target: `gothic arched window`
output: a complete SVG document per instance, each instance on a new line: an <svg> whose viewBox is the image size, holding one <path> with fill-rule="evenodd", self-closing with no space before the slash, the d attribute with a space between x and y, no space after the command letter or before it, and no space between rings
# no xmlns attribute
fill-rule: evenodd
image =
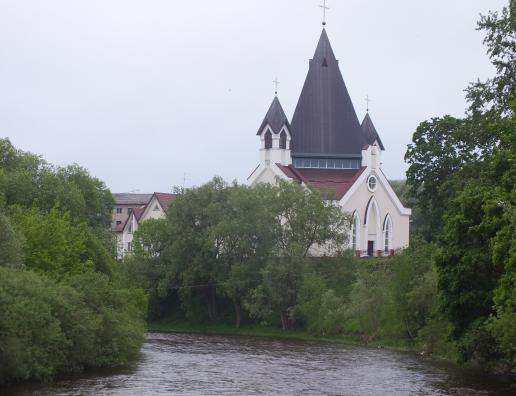
<svg viewBox="0 0 516 396"><path fill-rule="evenodd" d="M384 253L387 255L392 248L392 223L391 219L389 215L387 215L384 222L384 228L383 232L384 236Z"/></svg>
<svg viewBox="0 0 516 396"><path fill-rule="evenodd" d="M265 149L269 149L272 148L272 134L270 130L267 130L264 137L265 143Z"/></svg>
<svg viewBox="0 0 516 396"><path fill-rule="evenodd" d="M287 147L287 135L285 131L283 129L280 135L279 148L282 149L286 149Z"/></svg>
<svg viewBox="0 0 516 396"><path fill-rule="evenodd" d="M353 251L357 251L359 248L359 242L360 224L360 220L356 211L353 216L352 224L351 229L351 247Z"/></svg>

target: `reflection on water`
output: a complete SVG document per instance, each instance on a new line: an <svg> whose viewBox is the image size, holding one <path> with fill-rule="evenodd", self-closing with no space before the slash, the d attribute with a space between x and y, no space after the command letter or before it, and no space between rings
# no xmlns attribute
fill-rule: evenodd
<svg viewBox="0 0 516 396"><path fill-rule="evenodd" d="M92 373L85 376L60 380L53 384L16 387L0 393L10 396L35 395L268 395L507 395L512 394L506 385L463 370L441 365L418 356L379 349L372 349L323 343L304 342L259 338L177 334L152 333L147 335L140 360L131 368L112 372Z"/></svg>

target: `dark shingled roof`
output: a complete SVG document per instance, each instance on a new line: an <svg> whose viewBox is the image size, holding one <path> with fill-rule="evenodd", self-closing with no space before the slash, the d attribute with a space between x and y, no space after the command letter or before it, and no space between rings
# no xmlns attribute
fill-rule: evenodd
<svg viewBox="0 0 516 396"><path fill-rule="evenodd" d="M277 96L275 96L265 117L256 135L260 135L267 124L271 127L273 133L278 134L281 130L284 125L287 125L287 127L290 131L290 125Z"/></svg>
<svg viewBox="0 0 516 396"><path fill-rule="evenodd" d="M381 150L385 150L385 149L381 140L375 128L371 118L367 112L366 115L361 125L361 128L364 134L366 141L367 144L372 145L374 144L375 140L377 140Z"/></svg>
<svg viewBox="0 0 516 396"><path fill-rule="evenodd" d="M360 154L365 141L361 130L360 125L331 46L325 28L323 30L314 55L309 65L309 70L291 123L292 141L292 155L311 154Z"/></svg>
<svg viewBox="0 0 516 396"><path fill-rule="evenodd" d="M116 204L123 205L146 205L152 196L152 194L129 193L112 193Z"/></svg>

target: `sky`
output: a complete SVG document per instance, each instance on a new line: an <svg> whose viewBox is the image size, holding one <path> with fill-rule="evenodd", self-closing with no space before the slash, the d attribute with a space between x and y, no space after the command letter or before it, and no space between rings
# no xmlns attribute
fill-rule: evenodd
<svg viewBox="0 0 516 396"><path fill-rule="evenodd" d="M318 0L0 0L0 137L8 137L17 148L35 153L57 165L79 164L104 181L113 192L169 192L175 186L192 186L202 184L216 175L243 183L258 163L259 140L256 133L274 96L273 79L280 79L278 96L287 115L291 119L321 31L322 11ZM370 114L384 144L383 169L389 179L402 179L405 174L404 154L418 123L446 114L461 117L466 107L464 91L469 82L490 77L495 73L482 45L483 33L475 30L479 14L501 9L508 0L327 0L327 32L360 122L365 114L367 94L370 98Z"/></svg>

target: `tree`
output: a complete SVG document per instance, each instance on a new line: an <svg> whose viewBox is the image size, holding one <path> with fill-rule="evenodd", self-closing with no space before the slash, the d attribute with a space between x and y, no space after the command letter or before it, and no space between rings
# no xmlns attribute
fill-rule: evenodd
<svg viewBox="0 0 516 396"><path fill-rule="evenodd" d="M283 330L289 330L293 325L293 315L296 306L299 302L299 292L303 277L306 272L307 256L316 252L330 254L337 254L345 248L348 227L350 222L349 218L338 205L331 201L325 201L318 192L297 184L284 181L278 179L276 185L270 189L269 204L274 214L275 227L274 244L271 255L262 272L262 284L254 291L252 301L247 305L255 315L266 319L270 313L270 307L278 313ZM269 308L264 310L264 304Z"/></svg>
<svg viewBox="0 0 516 396"><path fill-rule="evenodd" d="M0 266L20 268L23 262L22 245L18 235L17 235L8 218L0 211Z"/></svg>

